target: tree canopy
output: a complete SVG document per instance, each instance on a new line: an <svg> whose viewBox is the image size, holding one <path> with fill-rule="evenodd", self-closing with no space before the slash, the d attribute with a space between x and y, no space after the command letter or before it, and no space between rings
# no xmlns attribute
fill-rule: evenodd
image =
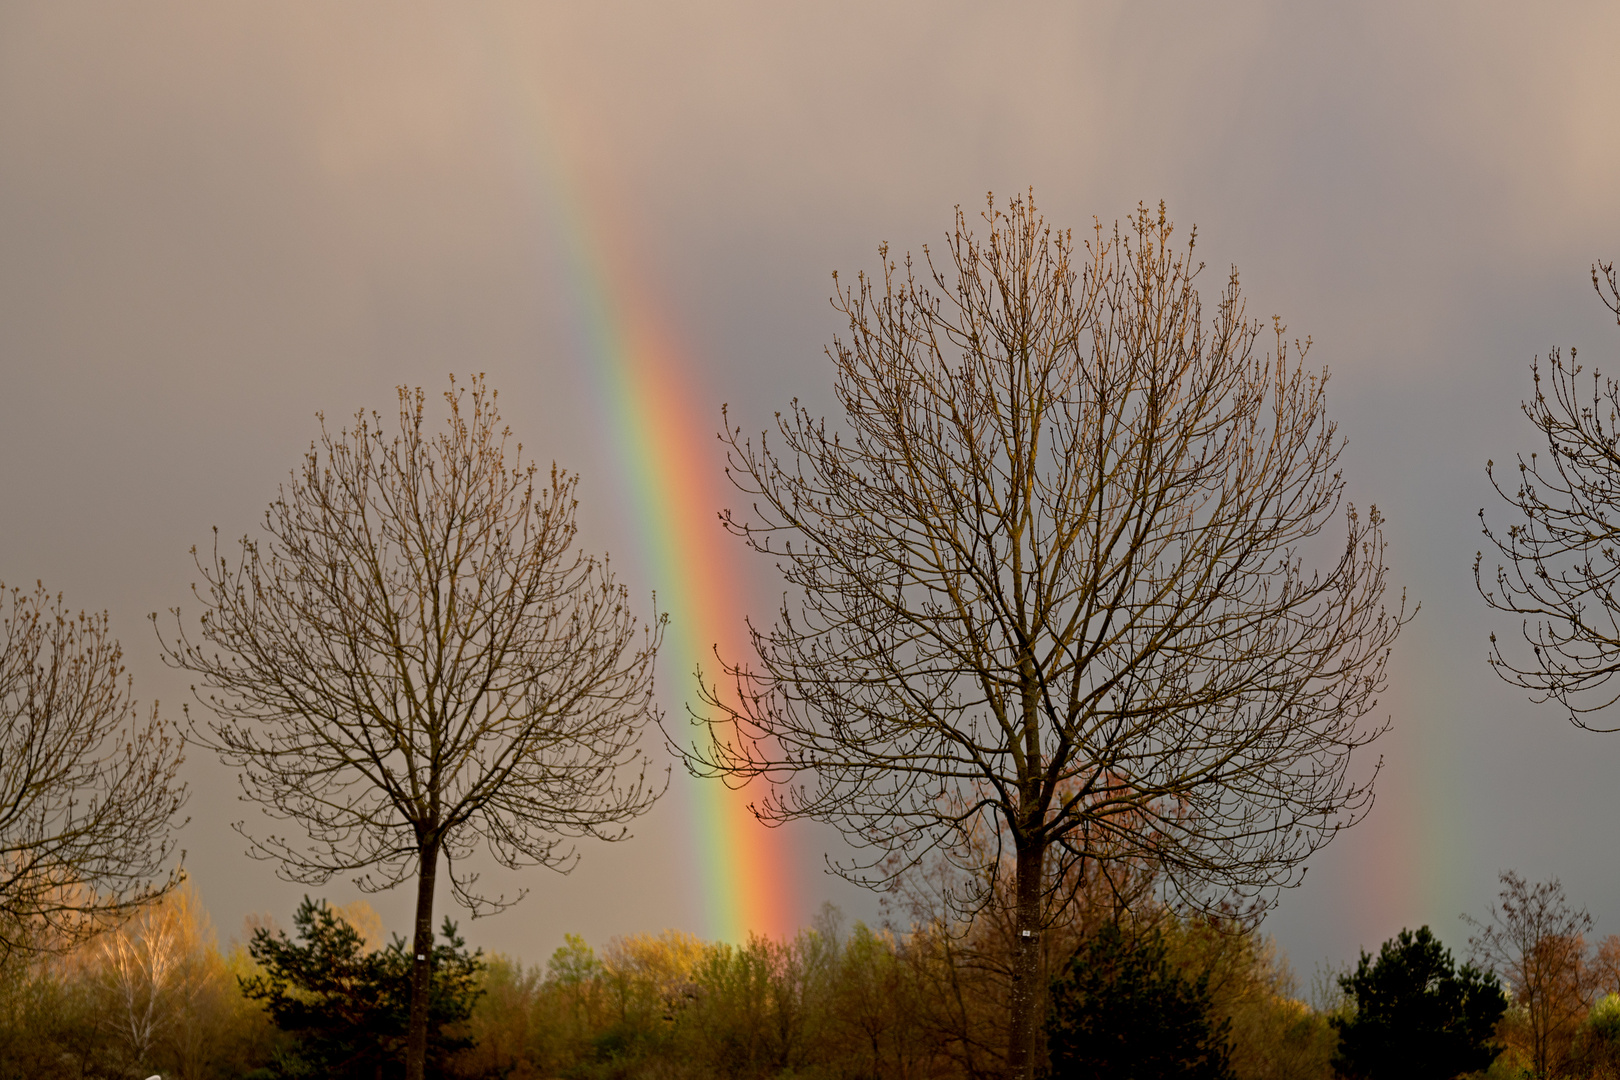
<svg viewBox="0 0 1620 1080"><path fill-rule="evenodd" d="M711 740L690 758L696 772L772 782L755 809L766 821L805 816L832 822L872 857L840 867L851 878L876 885L932 848L963 853L978 818L1011 847L1024 958L1014 976L1009 1024L1009 1073L1028 1076L1037 1021L1033 950L1041 925L1046 860L1151 859L1183 903L1210 907L1295 882L1302 861L1366 811L1372 770L1355 776L1351 760L1382 728L1363 721L1374 707L1406 605L1386 609L1381 515L1342 506L1341 441L1326 409L1326 374L1303 367L1304 346L1249 319L1235 270L1206 310L1191 249L1172 246L1173 226L1161 206L1076 247L1070 233L1049 228L1029 197L989 203L978 235L960 210L941 259L890 261L834 297L849 332L829 349L842 427L795 404L755 439L725 420L731 477L751 509L723 515L728 528L779 566L790 588L772 626L752 625L752 658L731 660L705 695ZM1001 850L974 866L976 881L995 882Z"/></svg>
<svg viewBox="0 0 1620 1080"><path fill-rule="evenodd" d="M1520 408L1535 429L1546 453L1519 454L1506 478L1499 476L1494 461L1486 462L1489 479L1512 512L1506 531L1488 525L1484 508L1479 513L1483 534L1503 561L1489 574L1481 551L1475 554L1474 573L1477 589L1492 608L1517 616L1528 657L1490 636L1489 664L1503 680L1531 691L1532 700L1557 702L1575 725L1596 730L1620 730L1600 714L1620 698L1620 691L1609 685L1620 668L1620 543L1620 381L1577 363L1577 350L1571 347L1567 360L1554 348L1543 367L1539 359L1531 363L1532 394ZM1620 281L1612 263L1593 265L1591 282L1601 301L1620 322Z"/></svg>

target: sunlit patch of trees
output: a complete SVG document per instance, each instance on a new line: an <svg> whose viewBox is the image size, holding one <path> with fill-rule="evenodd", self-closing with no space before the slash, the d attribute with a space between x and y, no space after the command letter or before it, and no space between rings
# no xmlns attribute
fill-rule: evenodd
<svg viewBox="0 0 1620 1080"><path fill-rule="evenodd" d="M1041 939L1048 1034L1042 1056L1051 1077L1204 1077L1213 1080L1313 1080L1396 1077L1620 1077L1620 935L1589 943L1587 914L1570 905L1557 881L1532 884L1510 872L1460 966L1427 928L1402 932L1349 971L1320 977L1309 1002L1274 943L1235 921L1181 916L1154 900L1086 880ZM710 943L678 931L612 939L600 951L573 935L544 964L470 951L448 925L436 946L429 1071L460 1080L622 1080L685 1077L976 1080L1005 1074L1003 1028L1014 917L993 901L973 921L950 920L927 874L911 874L888 914L915 916L908 929L846 924L831 906L792 938ZM68 949L20 954L0 969L0 1078L82 1078L401 1077L410 994L410 955L399 935L388 942L368 904L339 908L306 899L289 934L263 918L250 924L248 938L221 948L193 889L184 887L156 901L123 927Z"/></svg>
<svg viewBox="0 0 1620 1080"><path fill-rule="evenodd" d="M253 969L243 947L222 950L194 890L187 886L171 892L118 928L66 951L42 951L14 958L0 968L0 1077L146 1077L156 1070L177 1077L242 1076L266 1059L278 1037L264 1012L241 994L239 978Z"/></svg>
<svg viewBox="0 0 1620 1080"><path fill-rule="evenodd" d="M1109 887L1100 874L1084 882L1043 935L1047 1075L1286 1080L1479 1075L1593 1080L1620 1076L1620 934L1590 943L1587 913L1570 905L1557 882L1531 884L1510 872L1460 967L1428 929L1402 932L1352 970L1319 979L1310 1003L1273 942L1232 920L1184 917L1146 896ZM430 1072L451 1078L621 1080L684 1077L975 1080L1003 1075L1005 996L1012 951L1006 907L993 901L972 921L951 920L938 905L938 882L913 873L888 913L915 917L907 930L845 923L831 906L792 938L710 943L677 931L615 938L599 951L572 934L543 965L470 951L448 926L436 949ZM159 899L118 929L64 951L19 955L0 969L0 1078L256 1078L401 1076L411 968L403 937L384 942L380 921L364 903L341 908L306 900L286 933L264 918L251 923L247 940L221 947L194 891L188 886Z"/></svg>

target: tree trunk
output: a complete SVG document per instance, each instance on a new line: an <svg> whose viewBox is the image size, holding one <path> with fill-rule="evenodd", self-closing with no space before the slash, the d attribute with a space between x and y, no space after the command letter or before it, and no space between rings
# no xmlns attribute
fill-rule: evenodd
<svg viewBox="0 0 1620 1080"><path fill-rule="evenodd" d="M1041 927L1039 898L1045 845L1037 840L1021 845L1016 855L1015 884L1016 908L1009 1007L1008 1045L1006 1074L1009 1080L1032 1080L1035 1073L1035 1050L1039 1021L1038 1011L1042 998L1040 985Z"/></svg>
<svg viewBox="0 0 1620 1080"><path fill-rule="evenodd" d="M433 942L432 920L437 858L439 843L436 839L422 845L413 944L410 1012L406 1050L406 1080L424 1080L428 1030Z"/></svg>

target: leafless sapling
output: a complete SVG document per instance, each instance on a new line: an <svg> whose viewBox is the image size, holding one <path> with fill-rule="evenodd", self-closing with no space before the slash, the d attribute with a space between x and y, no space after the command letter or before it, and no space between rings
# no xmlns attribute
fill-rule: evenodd
<svg viewBox="0 0 1620 1080"><path fill-rule="evenodd" d="M1472 955L1481 965L1502 975L1512 990L1514 1004L1521 1012L1528 1028L1532 1072L1537 1078L1557 1075L1569 1056L1571 1045L1590 1004L1587 982L1585 934L1594 926L1589 911L1572 908L1558 879L1533 884L1511 870L1498 876L1502 886L1497 903L1482 920L1463 914L1462 919L1476 931L1469 939Z"/></svg>

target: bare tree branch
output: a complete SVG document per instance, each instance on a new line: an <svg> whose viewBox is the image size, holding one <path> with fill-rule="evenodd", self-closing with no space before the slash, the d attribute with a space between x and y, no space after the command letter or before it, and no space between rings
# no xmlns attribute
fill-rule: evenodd
<svg viewBox="0 0 1620 1080"><path fill-rule="evenodd" d="M1534 702L1557 701L1574 725L1596 731L1620 730L1600 723L1595 715L1620 699L1620 689L1607 685L1620 668L1620 603L1615 596L1620 577L1620 518L1620 384L1593 369L1588 393L1573 347L1566 363L1558 349L1549 353L1545 384L1539 359L1531 363L1534 395L1520 407L1547 444L1547 455L1517 456L1518 481L1503 484L1488 461L1487 472L1494 487L1520 518L1503 534L1489 528L1480 510L1481 530L1503 560L1489 584L1482 578L1483 552L1476 554L1474 571L1477 588L1492 608L1520 616L1522 639L1532 648L1529 660L1510 659L1493 633L1488 661L1502 679L1530 691ZM1620 322L1620 284L1612 262L1592 267L1592 283L1600 298Z"/></svg>
<svg viewBox="0 0 1620 1080"><path fill-rule="evenodd" d="M1463 914L1461 918L1477 932L1468 939L1472 955L1487 968L1505 976L1517 1007L1522 1010L1530 1030L1533 1075L1550 1078L1561 1073L1568 1047L1591 1005L1589 989L1585 984L1586 934L1593 928L1593 919L1586 909L1571 909L1559 879L1533 884L1511 870L1498 875L1502 886L1498 901L1483 920Z"/></svg>
<svg viewBox="0 0 1620 1080"><path fill-rule="evenodd" d="M180 881L180 869L163 870L175 849L172 835L187 792L176 776L183 758L181 740L154 706L144 719L136 706L118 642L110 634L107 614L72 613L40 584L32 594L0 586L0 960L15 950L62 949L126 918Z"/></svg>

